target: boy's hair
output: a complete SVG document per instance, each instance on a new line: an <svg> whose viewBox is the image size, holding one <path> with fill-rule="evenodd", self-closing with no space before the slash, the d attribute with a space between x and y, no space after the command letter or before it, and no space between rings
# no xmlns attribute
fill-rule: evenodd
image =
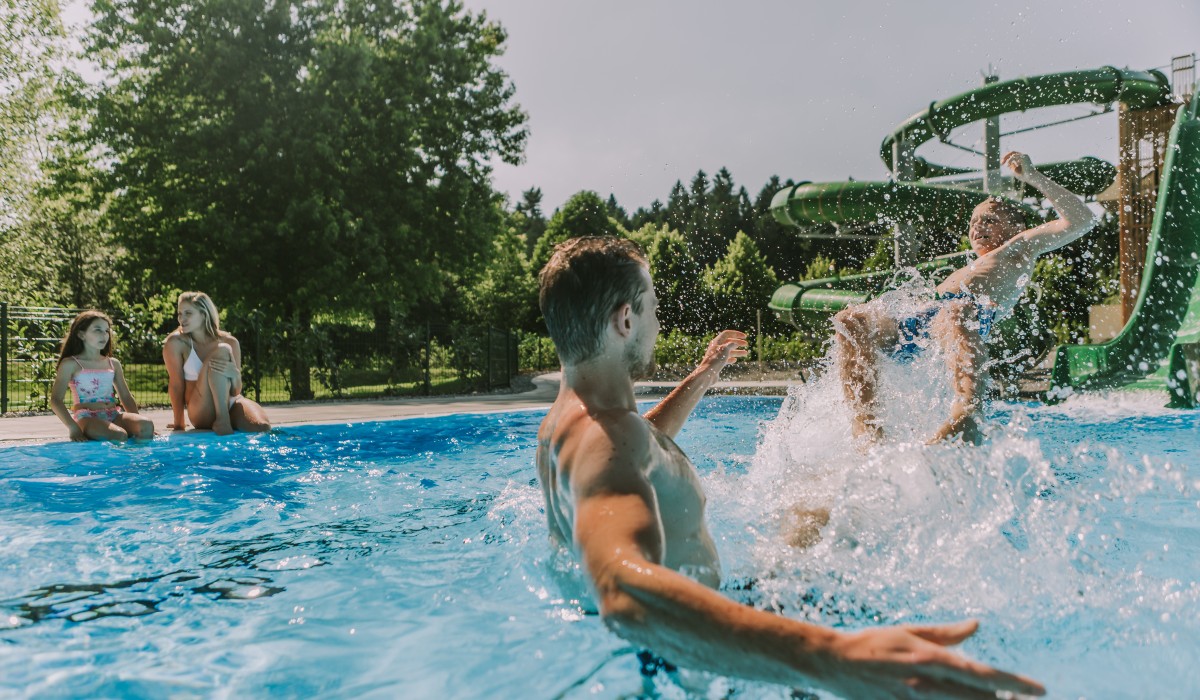
<svg viewBox="0 0 1200 700"><path fill-rule="evenodd" d="M606 325L612 313L624 304L629 304L637 314L642 312L641 294L645 291L640 271L649 267L639 246L631 240L615 237L586 236L571 239L556 246L551 258L539 274L539 304L561 362L565 364L576 364L587 360L599 353Z"/></svg>
<svg viewBox="0 0 1200 700"><path fill-rule="evenodd" d="M1020 204L1010 199L994 196L990 196L978 205L990 204L995 212L1003 218L1019 232L1026 229L1028 222L1026 209Z"/></svg>
<svg viewBox="0 0 1200 700"><path fill-rule="evenodd" d="M77 355L84 350L84 343L79 337L80 332L86 332L96 320L103 320L108 324L110 331L109 340L101 351L102 356L111 357L113 351L112 320L104 313L97 310L85 310L77 315L72 321L68 330L61 343L58 364L62 363L65 359Z"/></svg>
<svg viewBox="0 0 1200 700"><path fill-rule="evenodd" d="M204 324L206 332L213 337L217 337L220 331L219 324L218 310L211 298L206 293L195 291L185 291L180 294L177 301L177 309L180 304L187 302L197 308L204 315Z"/></svg>

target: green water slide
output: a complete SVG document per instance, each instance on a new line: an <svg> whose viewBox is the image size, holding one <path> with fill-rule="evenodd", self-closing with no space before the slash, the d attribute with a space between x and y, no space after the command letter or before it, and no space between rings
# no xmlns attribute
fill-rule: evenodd
<svg viewBox="0 0 1200 700"><path fill-rule="evenodd" d="M1123 386L1138 388L1166 388L1172 407L1196 407L1200 401L1200 226L1200 93L1179 111L1169 137L1146 260L1137 303L1122 332L1108 343L1084 346L1068 345L1059 347L1053 367L1051 397L1063 396L1066 388L1093 388Z"/></svg>

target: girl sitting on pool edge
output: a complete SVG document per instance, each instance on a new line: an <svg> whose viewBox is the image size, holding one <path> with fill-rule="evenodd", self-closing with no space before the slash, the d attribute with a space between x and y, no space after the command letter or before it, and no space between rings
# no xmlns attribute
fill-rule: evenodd
<svg viewBox="0 0 1200 700"><path fill-rule="evenodd" d="M185 412L194 427L202 429L210 428L219 435L227 435L236 430L248 432L265 432L271 428L267 415L259 404L241 395L242 388L240 344L234 336L220 329L217 309L207 293L193 291L180 293L177 304L177 317L180 327L168 335L164 343L163 355L168 374L168 390L173 416L169 429L186 430Z"/></svg>
<svg viewBox="0 0 1200 700"><path fill-rule="evenodd" d="M99 311L89 310L76 315L62 341L55 379L50 399L51 409L68 429L71 441L104 440L122 441L130 437L148 439L154 436L153 422L138 413L138 406L127 385L120 362L112 357L113 345L110 317ZM67 408L62 398L69 387L75 400L71 410Z"/></svg>

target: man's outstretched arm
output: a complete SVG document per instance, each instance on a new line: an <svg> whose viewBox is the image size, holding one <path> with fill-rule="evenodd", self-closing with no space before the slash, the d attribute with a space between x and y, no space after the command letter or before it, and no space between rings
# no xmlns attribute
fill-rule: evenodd
<svg viewBox="0 0 1200 700"><path fill-rule="evenodd" d="M723 367L748 354L746 335L740 331L726 330L718 334L711 342L696 369L659 403L646 412L644 417L663 433L674 438L704 394L718 379Z"/></svg>
<svg viewBox="0 0 1200 700"><path fill-rule="evenodd" d="M1011 169L1016 178L1040 190L1051 203L1059 217L1020 234L1027 241L1034 246L1034 254L1039 255L1055 250L1076 240L1090 231L1096 224L1096 217L1079 197L1035 169L1027 155L1014 151L1006 154L1002 162Z"/></svg>
<svg viewBox="0 0 1200 700"><path fill-rule="evenodd" d="M839 632L746 607L660 564L666 539L653 488L645 474L645 447L650 437L644 423L631 414L593 429L575 452L573 495L575 502L575 542L593 584L605 624L620 636L679 665L726 675L793 686L816 685L851 698L894 698L925 690L938 697L994 698L996 690L1041 695L1045 690L1037 683L958 656L945 648L969 637L977 629L974 621L942 626L877 628L854 633Z"/></svg>

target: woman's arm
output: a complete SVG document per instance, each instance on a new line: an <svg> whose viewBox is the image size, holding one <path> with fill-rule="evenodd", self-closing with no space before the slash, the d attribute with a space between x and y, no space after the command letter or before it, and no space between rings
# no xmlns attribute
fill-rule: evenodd
<svg viewBox="0 0 1200 700"><path fill-rule="evenodd" d="M126 412L131 413L139 413L139 408L137 403L130 391L125 380L121 363L113 358L114 376L114 382L121 405Z"/></svg>
<svg viewBox="0 0 1200 700"><path fill-rule="evenodd" d="M224 334L227 336L223 341L229 344L232 352L232 361L231 390L232 395L241 395L243 387L241 368L242 360L242 355L240 347L240 343L235 337L230 334Z"/></svg>
<svg viewBox="0 0 1200 700"><path fill-rule="evenodd" d="M186 382L183 376L183 360L179 346L184 344L177 333L171 333L164 342L163 353L164 363L168 373L168 394L171 405L173 420L166 428L177 430L186 430L185 410L186 404Z"/></svg>
<svg viewBox="0 0 1200 700"><path fill-rule="evenodd" d="M71 369L66 368L66 362L59 362L54 383L51 390L50 405L53 412L68 429L71 441L86 441L88 438L75 420L63 401L63 397L68 388L71 379L74 373Z"/></svg>

